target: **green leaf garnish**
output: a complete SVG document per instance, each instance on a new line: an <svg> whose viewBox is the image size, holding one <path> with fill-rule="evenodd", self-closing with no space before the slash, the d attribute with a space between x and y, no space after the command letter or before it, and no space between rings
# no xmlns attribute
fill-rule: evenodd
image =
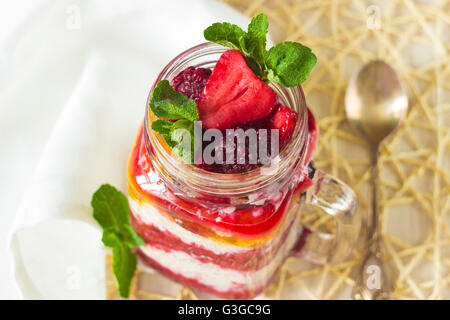
<svg viewBox="0 0 450 320"><path fill-rule="evenodd" d="M294 42L284 42L272 47L267 53L266 46L266 40L268 28L268 20L266 14L262 13L252 18L247 33L237 26L229 23L215 23L203 31L206 40L234 49L240 50L245 57L250 68L264 81L271 81L279 83L287 87L294 87L305 81L317 61L316 57L309 48Z"/></svg>
<svg viewBox="0 0 450 320"><path fill-rule="evenodd" d="M287 87L292 87L304 82L309 75L317 60L315 55L312 53L311 49L295 42L283 42L271 48L266 54L265 58L268 69L268 74L269 80L276 82L281 83Z"/></svg>
<svg viewBox="0 0 450 320"><path fill-rule="evenodd" d="M170 84L168 80L163 80L158 82L152 94L150 102L150 107L153 113L158 117L164 119L169 119L173 120L184 119L194 121L199 119L197 108L195 101L186 96L181 93L175 91Z"/></svg>
<svg viewBox="0 0 450 320"><path fill-rule="evenodd" d="M215 23L211 25L211 26L204 30L204 36L208 41L215 42L223 46L239 50L245 46L245 42L246 32L242 30L239 26L225 22L226 23Z"/></svg>
<svg viewBox="0 0 450 320"><path fill-rule="evenodd" d="M172 141L171 137L171 133L174 122L169 121L165 120L156 120L152 122L151 126L152 130L153 130L161 134L164 138L170 147L173 148L176 144L176 142Z"/></svg>
<svg viewBox="0 0 450 320"><path fill-rule="evenodd" d="M189 163L193 163L194 157L194 122L187 120L179 120L173 124L171 131L171 139L175 144L173 149L185 162Z"/></svg>
<svg viewBox="0 0 450 320"><path fill-rule="evenodd" d="M200 120L195 101L187 97L181 93L175 91L167 80L163 80L158 82L152 94L150 101L150 107L152 111L157 117L162 118L152 122L151 129L162 135L172 150L176 153L185 161L189 163L193 163L194 133L194 121ZM176 121L167 121L169 120L178 120Z"/></svg>
<svg viewBox="0 0 450 320"><path fill-rule="evenodd" d="M113 247L113 272L115 276L116 280L118 284L118 290L121 297L128 298L131 282L135 272L137 264L137 259L136 254L134 254L128 246L122 243L123 244Z"/></svg>
<svg viewBox="0 0 450 320"><path fill-rule="evenodd" d="M93 209L93 216L103 229L102 243L106 246L112 248L113 254L113 271L120 296L128 298L131 281L136 270L137 260L136 256L130 249L144 244L143 240L132 228L129 221L129 210L127 197L117 189L110 185L104 184L92 195L91 205Z"/></svg>
<svg viewBox="0 0 450 320"><path fill-rule="evenodd" d="M248 33L246 37L246 48L249 56L253 58L255 61L261 65L264 65L264 58L266 51L266 37L268 30L268 20L266 14L259 14L251 20L251 22L248 26Z"/></svg>
<svg viewBox="0 0 450 320"><path fill-rule="evenodd" d="M143 244L143 240L136 233L133 228L129 225L124 225L122 229L118 231L108 228L104 229L102 239L103 244L108 247L114 247L120 243L124 243L131 248L139 246Z"/></svg>

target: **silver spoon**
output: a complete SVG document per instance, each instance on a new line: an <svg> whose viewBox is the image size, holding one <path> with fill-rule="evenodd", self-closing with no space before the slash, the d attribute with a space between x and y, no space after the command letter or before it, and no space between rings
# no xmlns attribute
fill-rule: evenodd
<svg viewBox="0 0 450 320"><path fill-rule="evenodd" d="M351 81L347 89L345 99L346 112L350 125L355 129L369 142L371 149L372 199L372 209L368 223L366 243L367 249L363 262L358 272L356 283L352 293L353 299L365 299L369 300L382 299L389 299L391 288L381 256L381 248L379 224L379 207L378 182L379 176L377 163L378 159L378 149L380 144L397 126L406 114L408 106L408 98L394 69L384 62L377 60L369 63L362 68Z"/></svg>

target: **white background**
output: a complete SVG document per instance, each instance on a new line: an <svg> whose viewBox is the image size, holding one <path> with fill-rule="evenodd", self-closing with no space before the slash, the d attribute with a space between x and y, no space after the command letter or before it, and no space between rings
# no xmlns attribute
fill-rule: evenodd
<svg viewBox="0 0 450 320"><path fill-rule="evenodd" d="M57 130L58 120L68 116L62 112L70 102L74 89L80 86L79 82L93 53L104 64L111 63L112 75L124 75L109 80L107 84L93 83L100 90L115 89L110 96L119 97L123 108L135 108L124 121L132 135L136 131L142 118L141 114L148 91L159 71L173 57L183 50L203 42L202 30L213 22L228 20L233 17L241 22L247 20L228 7L210 0L135 0L131 1L109 0L70 1L60 0L0 0L0 209L0 299L20 298L21 294L16 287L8 241L12 225L26 225L28 221L17 221L17 209L23 206L25 192L34 192L31 186L37 166L42 168L42 156L49 148L47 141ZM80 25L73 21L74 11L80 10ZM128 150L120 152L120 161L126 161ZM35 212L33 217L38 219L40 214ZM131 67L125 64L129 60Z"/></svg>

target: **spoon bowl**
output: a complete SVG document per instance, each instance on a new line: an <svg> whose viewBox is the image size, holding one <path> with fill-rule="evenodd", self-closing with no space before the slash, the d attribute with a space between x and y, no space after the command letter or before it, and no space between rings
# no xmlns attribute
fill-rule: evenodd
<svg viewBox="0 0 450 320"><path fill-rule="evenodd" d="M399 122L403 119L406 114L408 103L407 96L394 69L384 62L380 60L376 60L369 63L360 70L351 81L347 89L345 99L346 111L347 117L351 126L370 142L377 145L396 128Z"/></svg>

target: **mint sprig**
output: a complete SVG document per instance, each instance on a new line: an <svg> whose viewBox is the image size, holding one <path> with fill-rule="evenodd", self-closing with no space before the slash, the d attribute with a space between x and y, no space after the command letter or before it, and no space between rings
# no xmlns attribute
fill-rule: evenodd
<svg viewBox="0 0 450 320"><path fill-rule="evenodd" d="M204 37L209 41L214 42L226 47L239 50L242 48L245 48L246 44L245 45L246 32L244 31L238 26L230 23L225 22L223 23L215 23L204 31Z"/></svg>
<svg viewBox="0 0 450 320"><path fill-rule="evenodd" d="M167 80L163 80L158 82L152 94L149 105L152 111L159 119L152 122L151 128L163 136L167 143L172 149L176 153L185 161L189 163L193 163L194 133L194 122L199 120L199 116L196 104L194 100L189 98L181 93L175 91Z"/></svg>
<svg viewBox="0 0 450 320"><path fill-rule="evenodd" d="M121 192L109 184L104 184L92 195L91 205L93 209L93 215L95 219L103 229L102 243L106 246L112 248L113 254L113 271L120 296L127 298L129 295L130 285L136 269L137 263L137 258L131 249L144 244L144 240L134 231L129 222L129 210L127 197Z"/></svg>
<svg viewBox="0 0 450 320"><path fill-rule="evenodd" d="M153 113L158 117L164 119L178 120L179 119L186 119L192 121L198 120L199 117L196 104L194 100L174 90L168 80L160 80L153 91L150 103L150 107Z"/></svg>
<svg viewBox="0 0 450 320"><path fill-rule="evenodd" d="M266 48L266 40L268 28L268 20L266 14L262 13L253 18L248 27L248 32L246 32L236 25L228 23L215 23L203 31L206 40L234 49L240 50L242 54L246 57L249 67L264 81L271 81L279 83L287 87L293 87L305 81L317 61L317 59L310 49L298 43L292 42L285 42L278 44L267 51Z"/></svg>

